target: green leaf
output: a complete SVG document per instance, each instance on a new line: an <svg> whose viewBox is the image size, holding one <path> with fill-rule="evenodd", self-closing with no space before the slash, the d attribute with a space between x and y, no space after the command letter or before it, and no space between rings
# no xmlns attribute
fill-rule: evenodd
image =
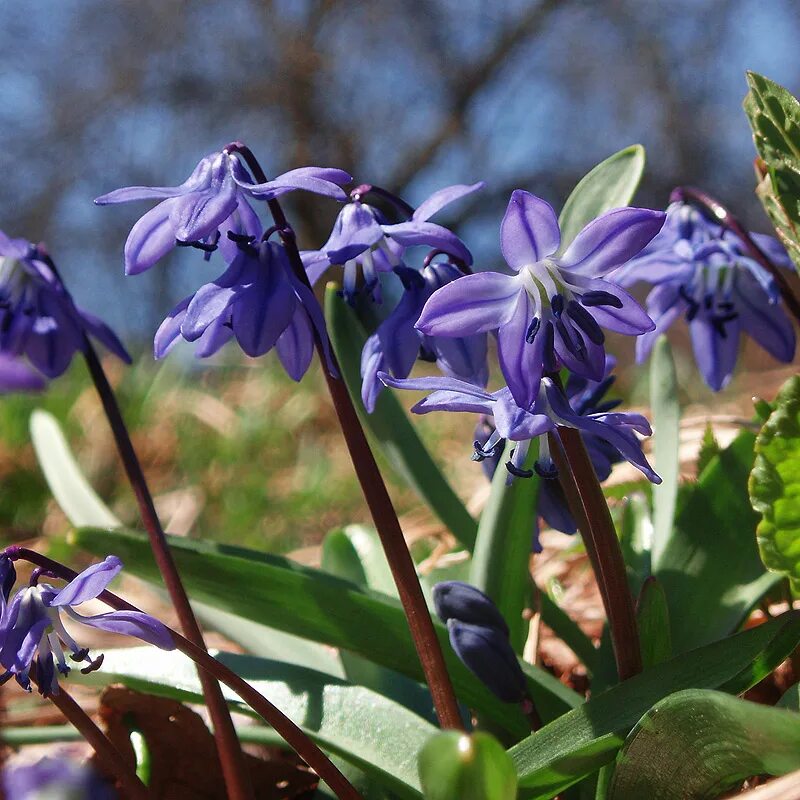
<svg viewBox="0 0 800 800"><path fill-rule="evenodd" d="M30 433L37 458L56 501L71 523L76 526L121 527L121 523L97 495L83 474L55 417L43 410L35 410L30 417Z"/></svg>
<svg viewBox="0 0 800 800"><path fill-rule="evenodd" d="M643 667L646 670L669 659L672 655L671 636L669 622L669 613L666 596L662 587L656 578L650 577L644 582L637 604L637 618L640 637Z"/></svg>
<svg viewBox="0 0 800 800"><path fill-rule="evenodd" d="M559 218L561 233L561 251L565 249L583 227L601 214L611 209L629 205L641 180L645 165L645 152L643 147L637 144L628 147L614 154L596 166L577 184L564 205Z"/></svg>
<svg viewBox="0 0 800 800"><path fill-rule="evenodd" d="M747 72L749 91L744 102L744 108L752 128L755 146L764 163L757 165L758 188L756 192L773 224L781 241L786 247L796 266L800 269L800 102L782 86L754 72Z"/></svg>
<svg viewBox="0 0 800 800"><path fill-rule="evenodd" d="M696 464L696 473L698 478L710 464L714 457L721 453L721 448L714 434L713 428L710 423L707 423L701 442L701 444Z"/></svg>
<svg viewBox="0 0 800 800"><path fill-rule="evenodd" d="M633 493L627 497L623 508L621 530L621 546L625 563L629 586L632 595L637 596L643 583L651 574L651 551L653 536L653 525L649 505L645 496L639 493Z"/></svg>
<svg viewBox="0 0 800 800"><path fill-rule="evenodd" d="M391 596L397 596L397 588L376 530L371 526L355 524L349 524L341 530L350 541L358 556L364 573L365 581L364 585L375 590Z"/></svg>
<svg viewBox="0 0 800 800"><path fill-rule="evenodd" d="M546 800L612 761L628 733L644 713L663 697L686 688L714 688L736 694L743 691L768 675L800 642L800 613L790 612L757 627L674 658L632 678L590 699L587 703L555 720L509 750L516 766L524 796L536 800Z"/></svg>
<svg viewBox="0 0 800 800"><path fill-rule="evenodd" d="M401 406L389 390L383 391L378 399L373 414L366 413L361 400L360 358L366 335L352 311L337 294L335 286L329 284L325 297L325 311L329 334L345 381L362 423L399 474L430 508L461 543L471 549L475 540L477 525L432 458Z"/></svg>
<svg viewBox="0 0 800 800"><path fill-rule="evenodd" d="M280 557L228 546L171 538L171 549L190 597L221 609L302 637L346 649L417 680L423 680L423 675L403 611L398 600ZM521 712L514 706L499 703L461 663L450 648L445 626L435 623L456 692L462 701L511 734L521 736L529 729ZM127 571L157 585L161 582L146 536L138 532L80 529L73 533L75 544L97 554L115 553L121 558ZM523 664L530 691L543 718L550 719L579 704L581 698L542 669ZM246 592L234 587L247 587Z"/></svg>
<svg viewBox="0 0 800 800"><path fill-rule="evenodd" d="M358 554L351 540L343 530L337 529L329 532L324 538L322 543L321 564L321 569L334 575L362 586L367 586L366 574Z"/></svg>
<svg viewBox="0 0 800 800"><path fill-rule="evenodd" d="M529 605L531 590L530 559L533 533L536 525L536 510L539 487L539 478L519 479L507 486L508 473L503 465L509 460L515 443L508 442L492 481L491 492L480 519L470 574L470 582L486 593L495 603L509 626L511 643L517 653L521 653L527 636L528 625L523 616L524 609ZM525 468L530 468L538 456L538 448L534 442L526 459Z"/></svg>
<svg viewBox="0 0 800 800"><path fill-rule="evenodd" d="M800 768L800 715L739 699L719 692L704 690L688 690L674 694L658 703L638 722L619 755L607 800L671 800L677 798L696 800L715 798L752 775L781 775Z"/></svg>
<svg viewBox="0 0 800 800"><path fill-rule="evenodd" d="M753 459L754 434L743 430L731 444L712 460L695 485L683 493L683 501L676 516L675 527L654 573L662 585L668 598L673 648L676 654L720 638L737 629L756 602L779 578L766 572L759 556L755 540L755 531L758 518L750 506L747 495L747 482Z"/></svg>
<svg viewBox="0 0 800 800"><path fill-rule="evenodd" d="M795 712L800 711L800 683L795 683L781 696L780 700L776 703L776 707L787 709Z"/></svg>
<svg viewBox="0 0 800 800"><path fill-rule="evenodd" d="M773 411L760 431L756 443L756 457L749 484L752 506L763 516L757 527L757 541L762 560L769 570L789 578L793 591L800 591L800 375L789 379L782 387L776 399Z"/></svg>
<svg viewBox="0 0 800 800"><path fill-rule="evenodd" d="M228 653L213 653L216 657L253 686L297 724L324 749L340 756L389 787L400 797L418 800L421 796L416 766L418 753L437 728L396 703L363 687L354 686L325 674L281 662ZM178 651L166 652L149 647L138 647L106 651L102 669L76 679L91 685L122 683L136 690L193 703L202 702L202 695L194 663ZM223 687L226 698L235 711L255 715L228 687Z"/></svg>
<svg viewBox="0 0 800 800"><path fill-rule="evenodd" d="M437 734L426 743L419 756L419 774L426 800L516 800L517 779L515 768L508 754L494 737L484 732L478 732L468 735L453 731L446 731Z"/></svg>
<svg viewBox="0 0 800 800"><path fill-rule="evenodd" d="M678 385L671 348L666 338L662 336L656 341L650 363L650 393L654 433L653 441L655 469L662 479L662 484L653 487L653 537L651 555L653 569L657 570L660 559L666 547L673 530L678 488L679 470L680 406L678 395Z"/></svg>

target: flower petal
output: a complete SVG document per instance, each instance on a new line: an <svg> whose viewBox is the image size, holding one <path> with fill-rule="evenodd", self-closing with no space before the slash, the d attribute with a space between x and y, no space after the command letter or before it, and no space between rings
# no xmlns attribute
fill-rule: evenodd
<svg viewBox="0 0 800 800"><path fill-rule="evenodd" d="M98 317L85 311L79 309L78 312L85 328L87 333L91 335L99 341L110 351L119 357L125 364L132 364L132 359L122 343L111 328L103 321Z"/></svg>
<svg viewBox="0 0 800 800"><path fill-rule="evenodd" d="M201 287L195 294L188 305L181 327L181 334L189 341L194 341L199 338L208 326L226 312L239 294L249 289L243 284L251 275L260 273L261 267L257 257L240 251L223 274L214 281Z"/></svg>
<svg viewBox="0 0 800 800"><path fill-rule="evenodd" d="M421 414L439 410L450 411L462 411L491 414L494 399L492 395L476 386L458 379L440 376L411 379L396 379L384 372L378 372L377 376L383 384L394 388L433 392L412 408L413 412Z"/></svg>
<svg viewBox="0 0 800 800"><path fill-rule="evenodd" d="M557 217L552 207L545 201L523 190L515 190L512 194L501 227L501 245L504 258L512 269L519 270L524 266L534 264L556 252L560 244L560 232Z"/></svg>
<svg viewBox="0 0 800 800"><path fill-rule="evenodd" d="M142 612L129 610L120 610L92 616L81 615L69 608L69 615L77 621L85 625L120 635L132 636L165 650L174 650L176 646L174 639L168 628L156 619Z"/></svg>
<svg viewBox="0 0 800 800"><path fill-rule="evenodd" d="M571 272L564 272L563 274L569 284L578 288L581 294L589 292L603 292L611 295L617 299L620 308L610 305L596 305L586 309L600 326L613 331L629 335L638 335L654 330L654 323L649 315L629 293L616 284L604 279L590 278Z"/></svg>
<svg viewBox="0 0 800 800"><path fill-rule="evenodd" d="M186 315L186 310L194 295L190 295L179 302L169 313L159 327L154 338L154 358L157 360L162 358L171 350L174 345L181 337L180 329L183 321Z"/></svg>
<svg viewBox="0 0 800 800"><path fill-rule="evenodd" d="M671 283L666 283L657 286L651 290L646 301L648 313L654 321L655 325L654 329L638 337L636 341L636 363L643 363L649 355L658 337L666 332L676 319L683 314L687 307L686 301L680 297L679 287Z"/></svg>
<svg viewBox="0 0 800 800"><path fill-rule="evenodd" d="M365 204L354 202L344 206L337 217L333 230L328 240L321 249L327 256L331 264L342 264L359 255L377 243L384 235L380 225L377 220L373 209Z"/></svg>
<svg viewBox="0 0 800 800"><path fill-rule="evenodd" d="M472 255L460 239L450 230L434 223L423 221L411 220L406 222L390 225L383 225L382 229L384 233L396 242L405 247L416 246L425 246L442 250L468 265L472 264Z"/></svg>
<svg viewBox="0 0 800 800"><path fill-rule="evenodd" d="M384 357L387 371L397 378L404 378L408 376L419 353L421 336L414 326L420 314L425 297L424 289L413 286L405 290L398 303L391 313L378 327L376 331Z"/></svg>
<svg viewBox="0 0 800 800"><path fill-rule="evenodd" d="M485 182L480 181L471 185L458 184L441 189L435 192L419 205L415 211L412 218L418 221L427 221L445 206L461 198L481 189L485 187Z"/></svg>
<svg viewBox="0 0 800 800"><path fill-rule="evenodd" d="M305 268L310 283L313 287L317 282L332 265L325 252L320 249L315 251L301 251L301 259Z"/></svg>
<svg viewBox="0 0 800 800"><path fill-rule="evenodd" d="M578 234L558 262L565 268L591 277L603 275L611 269L620 266L640 253L643 249L663 227L666 217L663 212L640 208L625 208L611 209L586 225Z"/></svg>
<svg viewBox="0 0 800 800"><path fill-rule="evenodd" d="M140 274L150 268L175 246L175 227L170 218L177 198L173 198L162 202L142 216L131 229L125 245L124 254L126 275Z"/></svg>
<svg viewBox="0 0 800 800"><path fill-rule="evenodd" d="M794 327L779 303L770 303L768 298L759 287L755 279L742 278L735 288L736 306L741 326L754 340L777 360L787 363L793 361L796 345L796 337Z"/></svg>
<svg viewBox="0 0 800 800"><path fill-rule="evenodd" d="M740 329L738 319L725 324L725 335L721 336L715 325L700 312L689 324L690 334L693 350L698 367L708 386L714 391L719 391L727 385L733 374L738 354Z"/></svg>
<svg viewBox="0 0 800 800"><path fill-rule="evenodd" d="M43 377L38 374L21 361L6 354L0 354L0 393L5 393L21 391L40 391L45 388L46 382Z"/></svg>
<svg viewBox="0 0 800 800"><path fill-rule="evenodd" d="M352 182L353 178L350 174L342 170L333 168L305 167L295 169L278 176L274 179L262 184L253 184L239 183L243 188L256 197L267 200L293 190L304 190L343 201L347 201L347 196L340 186Z"/></svg>
<svg viewBox="0 0 800 800"><path fill-rule="evenodd" d="M373 413L377 399L384 387L383 382L379 379L378 374L384 371L384 357L380 342L377 334L373 334L366 341L362 349L360 365L360 373L362 378L361 393L361 398L367 413Z"/></svg>
<svg viewBox="0 0 800 800"><path fill-rule="evenodd" d="M121 570L123 566L119 558L110 554L102 562L92 565L80 573L61 590L50 603L51 606L67 606L76 605L95 598L104 591Z"/></svg>
<svg viewBox="0 0 800 800"><path fill-rule="evenodd" d="M304 307L298 304L290 323L279 337L276 343L276 350L279 358L288 375L295 381L300 381L308 369L314 354L314 340L312 324Z"/></svg>
<svg viewBox="0 0 800 800"><path fill-rule="evenodd" d="M523 291L518 294L513 314L509 320L499 329L497 334L499 363L509 389L518 406L523 409L530 409L537 398L543 368L547 338L543 329L539 330L530 342L526 338L532 321L535 309L527 292Z"/></svg>
<svg viewBox="0 0 800 800"><path fill-rule="evenodd" d="M93 202L98 205L114 204L147 199L160 199L177 197L199 189L209 181L213 163L220 158L220 153L213 153L201 159L187 180L179 186L167 187L157 187L137 186L121 188L96 198Z"/></svg>

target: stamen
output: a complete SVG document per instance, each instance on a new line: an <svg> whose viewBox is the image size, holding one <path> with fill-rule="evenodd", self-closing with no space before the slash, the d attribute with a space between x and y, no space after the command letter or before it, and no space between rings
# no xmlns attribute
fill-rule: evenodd
<svg viewBox="0 0 800 800"><path fill-rule="evenodd" d="M534 474L533 470L528 470L519 468L510 460L505 463L506 468L509 473L516 477L525 479L532 478Z"/></svg>
<svg viewBox="0 0 800 800"><path fill-rule="evenodd" d="M207 253L212 253L218 249L218 245L216 242L212 243L208 243L196 240L194 241L185 241L176 239L176 247L191 247Z"/></svg>
<svg viewBox="0 0 800 800"><path fill-rule="evenodd" d="M588 307L599 306L611 306L619 309L623 307L623 303L619 298L608 292L600 290L593 290L581 294L580 301L583 305Z"/></svg>
<svg viewBox="0 0 800 800"><path fill-rule="evenodd" d="M551 299L551 305L554 315L559 318L564 308L564 297L560 294L555 294Z"/></svg>
<svg viewBox="0 0 800 800"><path fill-rule="evenodd" d="M252 244L255 240L256 237L253 235L239 234L232 231L227 231L227 238L232 241L238 244Z"/></svg>
<svg viewBox="0 0 800 800"><path fill-rule="evenodd" d="M87 660L89 655L89 648L82 648L70 654L70 659L76 662L79 662Z"/></svg>
<svg viewBox="0 0 800 800"><path fill-rule="evenodd" d="M573 355L579 358L581 357L580 346L574 342L563 320L560 319L555 322L555 327L568 351Z"/></svg>
<svg viewBox="0 0 800 800"><path fill-rule="evenodd" d="M605 337L603 332L591 314L582 307L579 303L574 300L570 300L567 307L570 315L573 320L594 344L601 345L605 342Z"/></svg>
<svg viewBox="0 0 800 800"><path fill-rule="evenodd" d="M104 654L100 654L98 657L91 661L87 667L81 669L80 672L85 675L97 670L100 668L104 660Z"/></svg>
<svg viewBox="0 0 800 800"><path fill-rule="evenodd" d="M552 322L548 321L544 329L545 342L543 348L543 366L545 372L555 372L558 368L556 357L554 351L554 328Z"/></svg>
<svg viewBox="0 0 800 800"><path fill-rule="evenodd" d="M534 316L527 330L525 339L527 343L532 344L536 335L540 328L541 322L538 317Z"/></svg>
<svg viewBox="0 0 800 800"><path fill-rule="evenodd" d="M558 478L558 471L554 462L549 458L545 461L539 458L534 464L534 469L537 475L542 478L550 480Z"/></svg>

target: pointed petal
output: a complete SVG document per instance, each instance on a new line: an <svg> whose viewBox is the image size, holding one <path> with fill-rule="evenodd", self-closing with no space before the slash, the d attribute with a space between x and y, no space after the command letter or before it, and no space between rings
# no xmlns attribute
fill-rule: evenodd
<svg viewBox="0 0 800 800"><path fill-rule="evenodd" d="M545 333L541 328L530 343L526 338L534 314L534 308L527 293L523 291L518 294L513 314L506 324L500 328L497 335L499 363L509 389L518 406L523 409L530 409L537 397L542 376L546 342Z"/></svg>
<svg viewBox="0 0 800 800"><path fill-rule="evenodd" d="M560 244L560 231L556 215L552 207L545 201L523 190L515 190L512 194L501 227L501 245L504 258L512 269L518 270L526 265L533 264L555 253Z"/></svg>
<svg viewBox="0 0 800 800"><path fill-rule="evenodd" d="M378 327L376 331L384 357L387 370L396 378L404 378L408 376L419 353L421 336L414 326L418 319L425 297L424 289L414 287L405 290L397 305L389 315Z"/></svg>
<svg viewBox="0 0 800 800"><path fill-rule="evenodd" d="M289 171L266 183L253 185L242 185L246 190L254 196L260 199L268 200L294 190L302 190L333 198L343 202L347 200L347 195L338 184L346 184L352 182L352 176L341 170L326 168L306 167Z"/></svg>
<svg viewBox="0 0 800 800"><path fill-rule="evenodd" d="M301 259L306 270L310 284L314 286L317 282L332 265L325 252L321 250L315 251L301 251Z"/></svg>
<svg viewBox="0 0 800 800"><path fill-rule="evenodd" d="M121 570L123 565L119 558L110 554L102 562L92 565L78 575L59 592L51 602L50 606L67 606L76 605L95 598L104 591Z"/></svg>
<svg viewBox="0 0 800 800"><path fill-rule="evenodd" d="M416 246L425 246L442 250L468 265L472 263L472 255L460 239L450 230L434 223L423 221L411 220L396 224L382 226L382 231L394 241L405 247Z"/></svg>
<svg viewBox="0 0 800 800"><path fill-rule="evenodd" d="M181 338L180 331L180 327L185 317L186 310L194 295L190 295L179 302L169 313L159 327L154 338L154 358L157 360L163 358L172 348L177 341Z"/></svg>
<svg viewBox="0 0 800 800"><path fill-rule="evenodd" d="M394 388L433 392L412 408L413 413L426 413L439 410L450 411L470 411L478 413L491 413L494 399L492 395L467 382L452 378L440 376L412 379L395 379L383 371L376 376L386 385Z"/></svg>
<svg viewBox="0 0 800 800"><path fill-rule="evenodd" d="M557 479L542 479L539 485L539 491L536 509L539 515L550 528L568 534L573 534L577 532L577 526L569 511L566 498Z"/></svg>
<svg viewBox="0 0 800 800"><path fill-rule="evenodd" d="M181 334L189 341L197 340L211 323L225 314L238 295L248 290L245 284L251 280L251 275L259 273L261 268L257 258L248 254L240 252L224 273L214 281L201 287L195 294L188 305L181 327Z"/></svg>
<svg viewBox="0 0 800 800"><path fill-rule="evenodd" d="M132 228L126 241L124 253L126 275L140 274L150 268L175 246L175 227L170 218L177 199L169 199L159 204L142 216Z"/></svg>
<svg viewBox="0 0 800 800"><path fill-rule="evenodd" d="M185 193L183 187L162 187L132 186L118 189L98 197L94 200L94 204L99 205L104 205L117 204L135 201L156 199L161 200L179 196Z"/></svg>
<svg viewBox="0 0 800 800"><path fill-rule="evenodd" d="M769 302L769 298L761 291L755 280L749 281L745 280L736 287L736 306L741 326L754 340L777 360L787 363L793 361L796 344L795 328L779 303L774 304Z"/></svg>
<svg viewBox="0 0 800 800"><path fill-rule="evenodd" d="M122 343L111 328L102 320L94 315L82 310L77 310L87 332L99 341L111 352L121 359L124 363L128 364L132 363L132 359Z"/></svg>
<svg viewBox="0 0 800 800"><path fill-rule="evenodd" d="M69 615L82 624L113 633L134 637L165 650L175 650L175 642L169 630L160 621L140 611L123 610L110 612L92 616L81 615L69 608Z"/></svg>
<svg viewBox="0 0 800 800"><path fill-rule="evenodd" d="M493 272L481 272L459 278L434 292L424 307L416 326L423 333L433 336L465 336L494 330L506 324L517 306L517 296L524 292L517 277Z"/></svg>
<svg viewBox="0 0 800 800"><path fill-rule="evenodd" d="M175 229L175 238L181 241L197 241L202 240L215 231L236 210L239 200L239 189L231 174L227 170L222 179L221 184L174 199L171 220Z"/></svg>
<svg viewBox="0 0 800 800"><path fill-rule="evenodd" d="M377 243L384 235L372 208L364 204L354 202L344 206L337 217L330 237L321 250L325 252L331 264L343 264L347 261L359 255Z"/></svg>
<svg viewBox="0 0 800 800"><path fill-rule="evenodd" d="M298 304L290 323L279 337L276 343L276 349L278 356L288 375L295 381L300 381L308 369L314 354L314 340L312 324L304 307Z"/></svg>
<svg viewBox="0 0 800 800"><path fill-rule="evenodd" d="M471 185L458 184L441 189L435 192L419 205L415 211L412 218L418 221L427 221L445 206L461 198L481 189L485 187L485 182L480 181Z"/></svg>
<svg viewBox="0 0 800 800"><path fill-rule="evenodd" d="M640 281L652 284L658 284L663 282L672 281L683 283L687 282L696 269L693 262L670 250L659 250L635 258L625 265L614 269L605 276L606 280L623 287L629 287Z"/></svg>
<svg viewBox="0 0 800 800"><path fill-rule="evenodd" d="M569 284L578 287L580 294L592 291L598 291L605 292L615 297L620 303L619 309L611 305L593 306L586 309L601 327L620 333L631 335L637 335L654 330L654 322L648 314L630 294L616 284L606 280L595 278L589 278L573 272L562 273Z"/></svg>
<svg viewBox="0 0 800 800"><path fill-rule="evenodd" d="M223 346L233 338L233 333L230 323L230 314L227 315L212 322L205 331L197 342L194 355L198 358L206 358L211 356L218 352Z"/></svg>
<svg viewBox="0 0 800 800"><path fill-rule="evenodd" d="M640 253L643 249L663 227L666 216L663 212L646 209L625 207L610 210L588 224L580 231L559 260L563 267L591 277L603 275L611 269L620 266Z"/></svg>
<svg viewBox="0 0 800 800"><path fill-rule="evenodd" d="M42 391L46 385L44 378L31 369L21 361L6 354L0 354L0 393L5 393L21 391Z"/></svg>
<svg viewBox="0 0 800 800"><path fill-rule="evenodd" d="M437 365L442 372L453 377L465 379L469 382L484 387L488 384L489 372L487 360L488 342L488 334L479 334L467 337L424 337L423 345L435 355Z"/></svg>
<svg viewBox="0 0 800 800"><path fill-rule="evenodd" d="M727 385L731 378L735 367L739 345L739 321L735 320L726 324L724 338L710 321L701 312L689 324L691 341L698 368L707 384L713 391L719 391Z"/></svg>
<svg viewBox="0 0 800 800"><path fill-rule="evenodd" d="M686 302L680 297L679 287L669 283L656 286L649 294L646 301L648 313L654 321L656 328L638 337L636 341L636 363L643 363L649 355L658 337L666 332L679 316L683 314L687 307Z"/></svg>
<svg viewBox="0 0 800 800"><path fill-rule="evenodd" d="M382 392L384 385L378 377L378 373L384 371L384 358L378 334L374 334L367 339L362 350L360 366L360 371L362 379L361 398L367 413L373 413L378 396Z"/></svg>

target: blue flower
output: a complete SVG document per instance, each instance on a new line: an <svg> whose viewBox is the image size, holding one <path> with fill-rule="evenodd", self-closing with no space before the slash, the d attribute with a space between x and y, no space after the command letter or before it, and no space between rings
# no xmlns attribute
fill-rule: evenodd
<svg viewBox="0 0 800 800"><path fill-rule="evenodd" d="M654 285L646 300L647 311L655 321L655 328L637 340L637 362L647 359L656 339L682 315L687 320L696 362L706 383L714 392L723 389L732 377L739 351L740 334L747 333L777 360L787 363L793 361L796 342L794 327L782 308L779 290L772 275L748 254L739 237L708 219L690 204L676 201L667 208L667 221L663 230L638 257L611 275L612 279L627 287L641 280ZM783 247L773 237L751 234L759 248L779 267L790 269L791 263Z"/></svg>
<svg viewBox="0 0 800 800"><path fill-rule="evenodd" d="M7 766L2 771L2 784L6 800L43 800L48 797L52 800L113 800L119 796L114 789L108 784L87 764L79 764L66 758L46 756L33 763Z"/></svg>
<svg viewBox="0 0 800 800"><path fill-rule="evenodd" d="M641 414L608 412L581 414L571 407L568 399L549 377L541 379L538 394L528 408L520 408L507 386L492 394L471 384L453 378L437 377L397 380L382 372L378 376L386 385L399 388L432 392L411 408L414 413L422 414L437 411L469 412L493 416L495 429L484 442L475 441L474 461L494 456L508 439L516 444L506 466L509 483L516 477L531 477L535 473L524 468L530 442L539 437L539 454L533 469L542 477L553 477L556 473L545 434L560 426L574 428L608 446L640 470L653 483L661 483L660 479L647 462L636 434L650 435L652 431L647 420Z"/></svg>
<svg viewBox="0 0 800 800"><path fill-rule="evenodd" d="M653 322L630 295L611 282L599 278L636 255L661 229L665 214L647 209L627 208L613 209L589 223L559 257L560 229L551 205L527 192L515 190L500 228L503 256L515 275L487 272L472 274L437 291L427 303L416 326L425 334L435 336L463 336L496 330L500 365L513 397L521 408L530 408L536 399L542 374L564 365L573 372L593 380L602 379L605 361L603 328L636 336L653 328Z"/></svg>
<svg viewBox="0 0 800 800"><path fill-rule="evenodd" d="M347 197L338 184L351 182L351 176L342 170L327 168L308 167L292 170L266 183L255 184L236 154L225 150L211 154L202 159L188 179L182 185L171 187L149 187L137 186L118 189L96 199L95 203L100 205L157 199L162 201L142 217L132 228L125 246L125 272L130 275L140 273L150 268L178 243L198 245L201 249L212 250L220 242L222 247L227 247L227 233L254 235L254 228L260 228L258 217L248 201L252 198L268 200L294 190L305 190L342 200Z"/></svg>
<svg viewBox="0 0 800 800"><path fill-rule="evenodd" d="M197 357L209 357L234 337L247 356L258 357L275 348L286 371L295 380L300 380L312 360L316 335L327 348L327 336L323 317L311 290L293 275L285 248L281 244L265 241L256 243L237 237L235 254L226 271L218 278L184 299L173 309L157 331L154 343L154 352L157 359L164 357L179 339L198 343L196 353Z"/></svg>
<svg viewBox="0 0 800 800"><path fill-rule="evenodd" d="M432 262L419 271L406 267L396 267L394 271L403 283L404 291L397 305L367 341L362 351L361 367L362 385L362 399L368 412L374 411L376 399L384 385L378 377L378 372L387 372L396 378L404 378L408 376L417 358L436 363L443 373L483 387L488 381L487 346L487 334L458 338L426 336L414 327L426 300L440 287L463 277L464 273L455 264Z"/></svg>
<svg viewBox="0 0 800 800"><path fill-rule="evenodd" d="M0 351L4 356L2 379L4 375L11 388L38 388L37 384L19 363L15 364L8 360L25 356L36 369L48 378L56 378L67 369L75 353L85 351L87 334L93 336L127 364L131 358L113 331L97 317L77 307L52 266L52 262L42 248L21 239L10 239L0 231Z"/></svg>
<svg viewBox="0 0 800 800"><path fill-rule="evenodd" d="M122 568L121 560L109 555L105 560L86 569L60 590L47 583L37 583L39 573L35 572L31 584L17 592L0 617L0 664L6 671L0 678L0 683L13 677L30 692L29 670L35 662L40 693L45 696L58 693L57 673L66 676L70 671L63 648L68 649L72 662L86 662L83 673L98 669L102 662L102 655L95 659L90 658L88 649L81 647L64 628L60 614L63 610L71 619L85 625L114 633L133 636L167 651L176 648L172 636L164 625L149 615L137 611L121 610L85 617L72 608L100 595Z"/></svg>
<svg viewBox="0 0 800 800"><path fill-rule="evenodd" d="M15 392L31 392L43 390L46 384L43 378L19 359L0 352L0 394Z"/></svg>
<svg viewBox="0 0 800 800"><path fill-rule="evenodd" d="M447 205L483 187L483 182L470 185L455 185L437 191L412 212L409 220L390 225L378 209L364 202L361 196L373 188L367 185L360 186L351 193L351 202L344 206L337 218L328 241L318 251L305 251L302 255L312 286L330 266L339 265L344 266L343 296L352 305L357 294L358 267L361 268L364 284L363 291L377 300L381 299L378 274L403 266L403 255L407 247L420 245L439 250L465 265L473 263L470 252L457 236L446 228L429 221L431 217Z"/></svg>

